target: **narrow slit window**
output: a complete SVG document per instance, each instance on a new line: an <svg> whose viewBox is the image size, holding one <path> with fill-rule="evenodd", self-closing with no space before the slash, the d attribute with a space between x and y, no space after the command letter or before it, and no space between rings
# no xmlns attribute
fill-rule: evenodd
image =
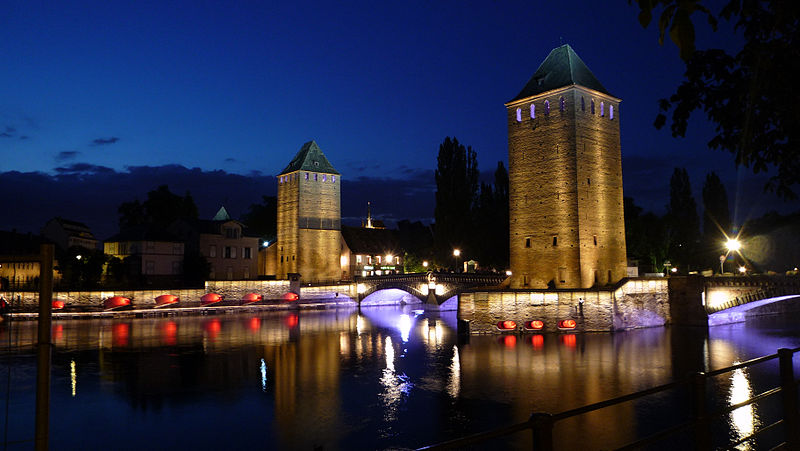
<svg viewBox="0 0 800 451"><path fill-rule="evenodd" d="M554 246L554 247L558 245L558 236L553 236L552 239L552 246Z"/></svg>
<svg viewBox="0 0 800 451"><path fill-rule="evenodd" d="M590 178L587 178L587 185L591 185L591 181Z"/></svg>
<svg viewBox="0 0 800 451"><path fill-rule="evenodd" d="M530 107L530 117L533 119L535 119L535 104L531 104Z"/></svg>
<svg viewBox="0 0 800 451"><path fill-rule="evenodd" d="M546 116L549 115L550 109L550 104L548 100L545 100L544 105L544 113Z"/></svg>
<svg viewBox="0 0 800 451"><path fill-rule="evenodd" d="M614 118L614 109L613 105L609 105L609 116L610 120L613 120Z"/></svg>
<svg viewBox="0 0 800 451"><path fill-rule="evenodd" d="M516 120L517 122L521 122L522 120L521 112L521 108L517 108L516 111Z"/></svg>
<svg viewBox="0 0 800 451"><path fill-rule="evenodd" d="M530 248L531 246L531 239L530 237L526 237L525 240L525 248Z"/></svg>
<svg viewBox="0 0 800 451"><path fill-rule="evenodd" d="M595 103L593 99L592 99L590 103L590 110L591 114L595 114Z"/></svg>
<svg viewBox="0 0 800 451"><path fill-rule="evenodd" d="M584 112L585 112L585 101L584 97L581 97L581 111Z"/></svg>
<svg viewBox="0 0 800 451"><path fill-rule="evenodd" d="M597 241L597 237L595 234L593 237L594 246L597 246L598 242Z"/></svg>
<svg viewBox="0 0 800 451"><path fill-rule="evenodd" d="M559 106L560 112L564 112L566 107L566 102L564 96L560 97Z"/></svg>
<svg viewBox="0 0 800 451"><path fill-rule="evenodd" d="M601 102L600 105L600 115L602 118L605 114L604 107L604 102Z"/></svg>

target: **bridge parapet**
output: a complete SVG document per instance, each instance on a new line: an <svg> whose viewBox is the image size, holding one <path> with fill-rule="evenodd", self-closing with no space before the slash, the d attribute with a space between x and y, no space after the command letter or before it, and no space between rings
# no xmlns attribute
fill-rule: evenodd
<svg viewBox="0 0 800 451"><path fill-rule="evenodd" d="M400 274L381 276L373 276L356 278L357 289L360 301L376 291L393 288L406 291L424 302L434 301L438 305L467 289L478 287L499 286L508 276L497 274L456 273L412 273L410 274Z"/></svg>
<svg viewBox="0 0 800 451"><path fill-rule="evenodd" d="M734 276L706 278L705 297L705 310L710 314L748 303L781 296L800 294L800 276L784 276L780 275L770 276L764 275L762 276Z"/></svg>

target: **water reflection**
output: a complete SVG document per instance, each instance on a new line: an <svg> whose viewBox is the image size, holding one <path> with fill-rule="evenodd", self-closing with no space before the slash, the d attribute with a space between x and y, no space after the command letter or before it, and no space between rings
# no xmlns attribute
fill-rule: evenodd
<svg viewBox="0 0 800 451"><path fill-rule="evenodd" d="M794 322L733 325L704 330L647 329L614 334L550 334L475 336L459 343L455 329L455 312L415 312L405 308L377 307L364 309L237 314L121 320L54 320L53 384L52 429L54 449L107 447L110 437L124 436L130 447L146 447L154 424L170 424L171 443L183 447L306 449L321 446L327 449L367 449L420 446L527 419L532 411L558 412L669 382L690 372L720 367L800 344ZM630 403L603 414L583 416L557 430L563 447L578 449L613 448L687 413L678 398L662 397L644 404ZM15 348L8 353L13 382L8 400L28 399L36 377L31 365L36 337L36 323L18 322L12 327L0 322L0 346ZM721 399L736 404L777 371L767 369L760 373L738 372L714 382ZM731 413L727 432L742 438L759 426L759 410L746 406ZM32 406L28 415L18 408L12 422L16 431L32 430ZM104 433L78 439L74 431L104 423ZM513 448L529 447L527 435L507 445ZM107 422L109 411L127 420L122 425ZM81 399L77 400L78 368L81 380ZM197 427L207 423L212 414L214 427ZM0 373L0 387L7 382Z"/></svg>
<svg viewBox="0 0 800 451"><path fill-rule="evenodd" d="M732 424L736 440L743 439L753 434L759 426L755 404L750 404L734 410L730 413L730 423ZM730 387L728 399L729 405L734 405L749 400L753 394L748 374L745 369L738 369L733 371L730 377ZM742 450L749 450L754 449L748 441L735 448Z"/></svg>

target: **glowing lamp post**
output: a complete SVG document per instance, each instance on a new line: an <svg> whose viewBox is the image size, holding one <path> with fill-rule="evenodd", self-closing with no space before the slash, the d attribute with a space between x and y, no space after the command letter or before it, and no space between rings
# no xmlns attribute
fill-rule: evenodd
<svg viewBox="0 0 800 451"><path fill-rule="evenodd" d="M724 261L731 252L739 252L741 249L741 243L738 239L734 238L730 238L725 242L725 246L727 250L727 254L724 256L720 256L720 260L721 274L724 274Z"/></svg>
<svg viewBox="0 0 800 451"><path fill-rule="evenodd" d="M458 272L458 268L459 258L461 254L461 251L458 249L454 249L453 252L453 254L455 262L455 272Z"/></svg>

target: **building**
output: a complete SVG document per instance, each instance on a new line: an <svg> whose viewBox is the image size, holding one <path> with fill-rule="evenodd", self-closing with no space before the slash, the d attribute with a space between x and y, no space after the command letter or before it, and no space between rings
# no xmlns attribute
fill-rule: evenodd
<svg viewBox="0 0 800 451"><path fill-rule="evenodd" d="M79 247L91 250L98 250L100 241L96 239L89 228L85 224L57 217L48 221L42 229L41 233L43 237L51 241L62 250L66 250L72 247Z"/></svg>
<svg viewBox="0 0 800 451"><path fill-rule="evenodd" d="M584 288L615 283L625 276L626 264L621 163L619 100L608 92L568 44L551 51L519 94L506 104L509 142L510 262L512 288Z"/></svg>
<svg viewBox="0 0 800 451"><path fill-rule="evenodd" d="M310 141L304 144L289 164L278 176L278 199L276 256L277 260L276 273L278 279L286 279L291 274L299 274L304 282L338 281L345 276L341 269L341 243L340 176L314 141Z"/></svg>
<svg viewBox="0 0 800 451"><path fill-rule="evenodd" d="M104 241L104 253L121 260L124 264L125 276L133 280L139 280L145 283L164 282L174 282L180 280L183 273L184 250L184 244L179 238L164 230L152 225L141 225L128 228Z"/></svg>
<svg viewBox="0 0 800 451"><path fill-rule="evenodd" d="M232 219L223 205L211 220L199 220L190 222L179 220L171 225L170 229L187 244L187 255L199 255L205 258L209 265L208 280L249 280L258 278L258 262L259 240L258 236L250 233L243 223Z"/></svg>
<svg viewBox="0 0 800 451"><path fill-rule="evenodd" d="M38 257L41 251L41 244L50 242L39 236L28 233L24 234L14 232L0 231L0 291L15 290L32 290L37 289L41 266L39 261L20 262L4 261L3 256L34 256ZM55 285L61 282L61 274L55 269L59 263L54 260L53 279Z"/></svg>
<svg viewBox="0 0 800 451"><path fill-rule="evenodd" d="M343 280L350 280L354 277L363 277L375 275L402 274L404 270L403 263L405 253L400 244L396 231L384 228L366 227L354 227L342 226L341 232L342 236L341 267L342 265ZM370 218L370 222L375 221Z"/></svg>

